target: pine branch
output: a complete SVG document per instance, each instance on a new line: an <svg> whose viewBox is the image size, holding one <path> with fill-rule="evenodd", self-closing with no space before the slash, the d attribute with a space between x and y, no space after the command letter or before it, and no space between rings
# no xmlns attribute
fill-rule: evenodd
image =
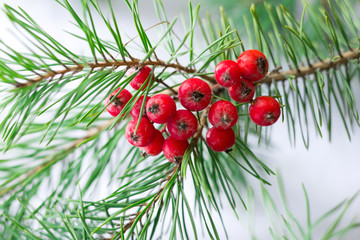
<svg viewBox="0 0 360 240"><path fill-rule="evenodd" d="M360 54L359 50L358 48L351 51L344 52L343 54L314 63L310 65L291 70L278 72L278 69L283 69L280 65L268 73L267 76L257 82L258 83L270 83L274 81L283 81L288 80L289 76L295 79L309 75L314 74L319 71L323 71L338 67L339 65L343 65L354 59L360 59ZM146 66L161 66L165 68L171 68L176 69L179 73L184 72L191 74L197 73L195 74L212 83L216 82L215 77L200 73L195 69L186 67L178 63L167 63L161 60L140 62L142 61L138 59L134 59L130 61L123 61L88 63L85 65L92 71L97 68L103 69L109 67L116 68L122 66L137 66L141 67ZM28 87L46 79L53 79L55 76L60 75L60 79L65 74L70 73L74 74L81 71L86 67L82 64L78 64L76 67L72 67L56 71L49 71L25 83L18 83L17 88Z"/></svg>
<svg viewBox="0 0 360 240"><path fill-rule="evenodd" d="M154 25L161 27L162 23L167 23L160 38L153 42L146 32L140 20L137 2L126 1L131 11L140 42L138 47L145 56L142 60L133 57L128 51L128 43L124 43L111 5L112 22L103 14L96 0L83 1L84 16L80 17L67 0L58 1L71 13L79 29L83 31L83 36L72 35L88 43L92 54L90 58L82 57L70 51L40 28L26 12L5 6L9 18L33 37L31 54L22 54L6 46L3 50L9 60L0 59L0 78L4 83L15 85L14 97L10 95L1 105L2 109L13 103L13 112L0 123L0 127L8 148L25 151L20 163L5 176L5 188L0 190L0 196L12 193L4 206L5 212L22 193L27 201L12 219L9 213L6 221L14 223L4 232L20 238L22 234L15 231L32 229L24 219L37 220L43 226L33 230L44 238L53 236L53 231L62 236L79 236L93 238L93 234L100 235L111 231L119 235L118 219L128 221L123 230L130 237L136 234L147 237L149 224L154 224L152 236L158 224L159 217L172 203L173 225L170 236L174 238L176 231L184 236L182 228L186 228L186 221L180 221L178 203L182 204L184 218L184 204L191 218L192 214L181 188L184 174L189 166L196 194L195 202L210 238L218 238L217 227L213 224L210 207L221 213L215 192L223 192L236 215L237 195L246 209L234 177L245 181L245 172L266 183L257 169L263 170L270 175L274 173L249 149L246 135L255 133L254 126L249 123L249 118L243 119L237 124L236 144L232 153L215 153L208 148L202 136L203 129L206 125L208 108L199 117L198 129L194 136L181 164L162 163L164 156L151 161L149 169L141 168L143 163L148 164L147 158L140 158L139 150L132 148L117 164L119 170L129 161L121 177L116 170L111 169L111 180L119 176L120 187L108 197L100 201L86 201L64 198L65 204L62 213L55 213L52 209L63 195L63 191L72 187L75 181L87 180L83 193L91 194L90 188L99 183L105 169L112 167L112 153L124 134L124 126L116 130L105 144L101 146L99 139L105 137L105 131L122 122L121 116L102 124L99 116L105 110L101 98L118 87L125 88L132 79L124 75L131 66L152 66L155 79L144 92L137 91L124 109L127 114L138 97L159 92L171 95L176 99L179 81L173 85L168 80L174 75L183 77L198 76L208 81L216 96L224 88L217 86L212 71L216 63L225 59L235 59L245 48L242 41L229 20L221 10L221 25L210 21L208 27L199 20L199 7L193 9L189 2L190 23L182 38L177 37L172 28L176 20L168 21L161 1L155 1L161 23ZM256 41L249 41L250 48L257 48L266 53L275 68L259 83L270 83L257 88L257 96L266 91L268 95L281 96L285 106L283 113L288 123L293 129L295 140L295 120L308 124L307 113L311 112L319 133L324 118L330 133L331 125L330 100L334 99L344 122L347 132L348 128L344 115L350 113L359 122L354 98L350 86L350 80L359 68L349 64L350 60L359 58L359 49L355 49L356 44L358 24L352 22L351 14L345 16L347 5L340 5L337 0L337 7L328 7L327 11L339 11L339 15L325 13L323 19L319 12L314 19L313 28L307 28L304 21L305 9L300 23L282 6L278 6L275 12L265 5L274 28L268 32L263 29L263 16L256 13L255 7L251 8L253 25L245 22L249 39L256 37ZM51 173L55 164L66 158L77 149L82 158L69 160L62 171L61 181L65 179L35 211L26 210L39 185L36 180L48 179L47 173ZM77 139L65 136L64 140L70 140L55 147L51 146L41 153L41 146L34 146L35 142L17 142L16 136L22 140L33 132L44 137L50 132L53 140L58 132L70 133L74 130L81 130L94 122L100 124L86 132L86 136ZM94 24L93 11L88 3L92 3L113 37L113 42L101 39ZM195 26L198 21L207 44L203 49L197 49L196 42L199 38ZM51 115L55 109L55 117L45 124L36 122L38 116L48 111ZM169 52L168 61L157 59L157 49L161 44ZM154 220L152 213L163 196L171 179L169 191ZM305 145L308 146L307 130L301 125L301 132ZM67 84L77 80L79 86L68 93ZM239 114L248 114L248 104L238 106ZM326 47L340 55L323 60L327 55ZM317 41L311 41L304 29L318 35ZM86 166L87 149L95 166ZM181 56L188 57L189 64L180 64L177 59ZM285 63L295 69L278 72ZM12 169L6 159L0 170ZM258 128L259 142L266 130ZM176 196L171 191L176 183L179 189ZM353 27L351 37L344 23ZM76 224L71 223L66 213L70 213ZM141 219L147 214L146 224L142 226ZM195 238L197 227L191 219ZM45 208L46 215L36 218ZM69 202L78 203L73 210ZM111 207L121 209L113 214ZM142 229L135 233L138 223ZM226 94L219 97L231 100ZM290 81L300 77L304 81ZM80 146L87 147L80 154ZM114 58L116 53L123 62ZM342 54L340 49L350 49ZM64 222L59 224L59 215ZM321 61L311 63L314 58ZM31 195L26 191L33 188ZM326 71L326 79L321 75ZM345 17L338 20L338 15ZM300 65L305 60L306 66ZM56 97L52 93L60 93ZM82 126L88 120L88 125Z"/></svg>
<svg viewBox="0 0 360 240"><path fill-rule="evenodd" d="M145 208L146 210L142 215L142 211L137 212L133 218L129 220L131 221L130 222L126 224L122 230L123 234L124 233L132 227L136 220L141 221L142 216L149 213L150 209L155 206L155 205L161 198L166 187L175 175L175 174L179 173L178 172L179 167L180 169L181 163L177 163L175 167L171 170L170 171L171 174L169 175L161 181L165 183L164 184L156 194L154 199L151 203L147 204ZM167 190L170 191L171 191L173 186L172 184L172 187ZM108 239L114 239L114 237L110 238Z"/></svg>
<svg viewBox="0 0 360 240"><path fill-rule="evenodd" d="M191 68L183 66L177 63L168 63L164 61L159 60L142 62L140 59L134 59L130 61L117 61L109 62L111 61L103 62L91 63L87 63L86 66L90 68L90 71L99 68L103 69L108 67L115 68L122 66L129 66L127 67L136 66L142 67L145 66L161 66L165 68L172 68L179 72L179 73L183 72L191 74L197 73L198 76L202 77L202 78L211 82L215 82L215 79L205 74L198 73L196 69ZM44 74L40 74L37 78L32 79L25 83L18 83L16 88L28 87L46 79L52 79L56 76L60 76L60 80L65 74L70 73L74 74L81 71L86 67L82 64L79 64L75 67L70 67L63 70L53 71L48 71Z"/></svg>
<svg viewBox="0 0 360 240"><path fill-rule="evenodd" d="M84 142L96 136L107 128L112 124L113 120L114 119L112 119L107 122L97 127L90 129L85 137L80 138L75 141L68 146L63 149L59 150L50 160L48 160L34 168L23 174L18 178L17 182L10 186L6 188L0 190L0 197L1 197L9 193L14 190L25 182L29 182L32 178L50 166L53 165L63 158L57 156L60 155L65 155L69 153L74 151L76 149Z"/></svg>
<svg viewBox="0 0 360 240"><path fill-rule="evenodd" d="M319 71L325 71L333 68L337 68L339 65L343 65L347 63L351 60L355 59L355 60L360 58L359 48L349 51L342 53L344 54L329 58L328 58L320 62L313 63L312 65L301 67L298 69L293 69L288 71L276 72L270 72L266 77L259 81L259 83L270 83L273 81L282 81L287 80L290 76L294 78L298 78L313 74Z"/></svg>

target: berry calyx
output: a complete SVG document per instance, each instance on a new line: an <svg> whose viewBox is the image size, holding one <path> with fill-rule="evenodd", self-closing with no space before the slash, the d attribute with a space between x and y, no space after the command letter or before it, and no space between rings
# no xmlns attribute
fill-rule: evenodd
<svg viewBox="0 0 360 240"><path fill-rule="evenodd" d="M128 90L124 89L118 94L118 93L120 90L120 88L118 88L105 99L104 103L105 107L107 105L106 109L112 116L116 117L122 110L126 104L132 97L132 95ZM116 96L116 95L118 96L114 99L112 98ZM109 103L110 101L110 105Z"/></svg>
<svg viewBox="0 0 360 240"><path fill-rule="evenodd" d="M251 101L253 98L255 93L255 89L254 84L250 81L246 79L241 78L239 83L235 84L235 85L230 87L229 90L230 97L234 100L240 103L243 103Z"/></svg>
<svg viewBox="0 0 360 240"><path fill-rule="evenodd" d="M235 134L232 128L224 130L213 127L207 131L206 138L207 145L214 151L216 152L220 152L229 150L235 143Z"/></svg>
<svg viewBox="0 0 360 240"><path fill-rule="evenodd" d="M150 81L149 77L151 72L151 68L147 66L144 66L135 77L131 80L130 85L130 86L136 90L139 90L141 87L145 82L145 81L149 81L144 85L143 89L146 88L146 87ZM129 76L131 75L138 70L138 67L133 67L131 68L130 68L127 74Z"/></svg>
<svg viewBox="0 0 360 240"><path fill-rule="evenodd" d="M169 95L163 94L159 94L152 96L148 101L146 105L146 113L149 119L154 122L157 123L161 124L166 123L171 120L171 119L175 114L176 110L176 106L175 102Z"/></svg>
<svg viewBox="0 0 360 240"><path fill-rule="evenodd" d="M185 153L187 148L188 148L189 144L187 140L180 140L173 138L175 137L170 136L164 141L163 148L163 152L165 157L171 162L175 162L180 163Z"/></svg>
<svg viewBox="0 0 360 240"><path fill-rule="evenodd" d="M268 126L273 124L277 121L280 116L281 113L280 106L276 99L273 98L269 96L260 96L255 99L254 103L250 106L249 111L249 115L252 121L256 124L262 126Z"/></svg>
<svg viewBox="0 0 360 240"><path fill-rule="evenodd" d="M234 85L239 82L241 76L241 72L238 64L235 62L231 60L224 60L217 65L214 72L216 81L221 85L225 87L230 87Z"/></svg>
<svg viewBox="0 0 360 240"><path fill-rule="evenodd" d="M151 144L155 137L156 133L155 129L153 125L148 119L143 117L140 121L136 134L135 131L138 121L138 119L132 119L128 124L126 127L125 132L125 136L129 143L135 146L140 147L145 147Z"/></svg>
<svg viewBox="0 0 360 240"><path fill-rule="evenodd" d="M185 140L189 138L194 135L197 129L197 120L194 114L191 112L187 110L178 110L174 116L167 124L167 128L171 136L179 140Z"/></svg>
<svg viewBox="0 0 360 240"><path fill-rule="evenodd" d="M144 100L144 96L141 96L136 102L130 112L130 114L131 114L133 118L138 118L140 114L141 108L142 105ZM146 104L150 98L151 97L147 97L146 100L146 102L144 106L142 117L146 116Z"/></svg>
<svg viewBox="0 0 360 240"><path fill-rule="evenodd" d="M208 117L209 120L212 125L217 128L225 130L226 129L232 128L236 123L238 119L238 113L237 109L231 102L223 100L221 100L212 104L212 105L209 110Z"/></svg>
<svg viewBox="0 0 360 240"><path fill-rule="evenodd" d="M143 155L147 156L147 155L151 156L155 156L161 153L162 151L163 144L164 142L164 138L161 132L157 129L155 129L155 137L151 144L145 147L141 147L140 149L146 154Z"/></svg>
<svg viewBox="0 0 360 240"><path fill-rule="evenodd" d="M191 78L186 80L180 85L178 94L181 105L185 108L190 111L200 111L204 109L210 104L211 98L211 89L209 85L204 81L198 78Z"/></svg>
<svg viewBox="0 0 360 240"><path fill-rule="evenodd" d="M268 63L267 59L263 53L257 50L253 49L254 50L249 50L245 51L241 54L237 60L241 73L242 77L249 80L253 82L260 80L267 74L268 70Z"/></svg>

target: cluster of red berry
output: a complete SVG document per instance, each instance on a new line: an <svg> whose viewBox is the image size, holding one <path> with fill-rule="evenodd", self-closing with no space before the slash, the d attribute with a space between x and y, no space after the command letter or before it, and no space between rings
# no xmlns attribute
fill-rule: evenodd
<svg viewBox="0 0 360 240"><path fill-rule="evenodd" d="M184 81L180 86L178 92L178 97L181 104L185 109L177 110L175 101L167 94L158 94L148 97L141 96L134 105L130 112L133 118L126 127L125 135L129 143L140 148L146 155L155 156L163 152L165 157L172 162L180 162L189 145L188 139L194 135L198 128L198 120L192 112L204 110L211 103L212 91L208 83L198 78L191 78ZM263 126L272 125L280 116L280 106L275 99L265 96L259 97L252 101L255 91L253 82L260 80L267 74L268 64L264 55L256 50L249 50L242 53L237 62L226 60L218 64L215 70L215 77L217 82L224 87L228 87L231 98L238 102L251 102L249 113L252 120L257 124ZM208 113L208 118L213 127L209 129L206 135L206 142L213 151L225 151L231 148L235 142L235 134L232 128L238 121L238 114L236 106L229 101L221 100L212 104ZM120 93L118 88L105 101L107 111L113 116L117 116L132 97L132 94L124 88ZM145 82L151 82L147 79L151 76L151 69L145 65L141 70L133 68L128 71L130 75L138 71L137 75L130 81L130 86L137 90L146 86ZM168 138L164 139L163 133L166 127L161 131L154 127L153 123L160 124L166 124ZM145 106L142 115L140 109Z"/></svg>

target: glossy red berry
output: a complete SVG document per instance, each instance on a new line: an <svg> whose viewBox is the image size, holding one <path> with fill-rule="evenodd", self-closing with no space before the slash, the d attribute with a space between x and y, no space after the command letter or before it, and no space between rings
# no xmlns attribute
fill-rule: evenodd
<svg viewBox="0 0 360 240"><path fill-rule="evenodd" d="M171 162L177 162L177 163L181 162L183 157L185 153L187 148L188 148L189 144L187 140L178 140L171 136L164 141L163 148L163 152L165 157Z"/></svg>
<svg viewBox="0 0 360 240"><path fill-rule="evenodd" d="M152 96L148 101L146 105L146 113L149 119L154 122L157 123L161 124L166 123L171 120L171 119L175 114L176 110L176 106L175 102L169 95L163 94L159 94Z"/></svg>
<svg viewBox="0 0 360 240"><path fill-rule="evenodd" d="M126 104L132 97L132 95L128 90L124 89L117 95L117 92L118 93L120 89L121 88L118 88L108 97L105 99L104 103L105 107L107 105L106 109L111 115L115 117L119 114ZM116 99L113 100L112 99L116 94L117 96ZM109 105L109 103L112 100L112 101Z"/></svg>
<svg viewBox="0 0 360 240"><path fill-rule="evenodd" d="M162 151L163 144L164 142L164 138L162 134L159 130L155 129L156 133L155 132L155 137L151 144L145 147L144 147L139 148L147 154L144 155L155 156L161 153Z"/></svg>
<svg viewBox="0 0 360 240"><path fill-rule="evenodd" d="M198 78L191 78L186 80L180 85L178 94L181 105L185 108L190 111L200 111L206 108L209 104L211 100L211 89L209 85L204 81Z"/></svg>
<svg viewBox="0 0 360 240"><path fill-rule="evenodd" d="M249 111L249 115L252 121L256 124L262 126L268 126L273 124L277 121L280 116L281 113L280 106L276 99L273 98L269 96L260 96L255 99L254 103L250 106Z"/></svg>
<svg viewBox="0 0 360 240"><path fill-rule="evenodd" d="M130 85L130 86L136 90L139 90L146 80L147 81L148 81L144 86L143 88L145 88L148 84L150 80L149 77L151 73L151 68L147 67L149 66L144 66L135 77L131 80ZM127 74L128 74L129 77L131 75L139 69L137 67L133 67L131 68L130 68Z"/></svg>
<svg viewBox="0 0 360 240"><path fill-rule="evenodd" d="M130 112L130 114L131 114L133 118L138 118L140 114L142 103L143 105L144 96L141 96L136 102ZM147 97L146 99L146 103L145 103L142 116L146 116L146 104L150 98L151 97Z"/></svg>
<svg viewBox="0 0 360 240"><path fill-rule="evenodd" d="M208 117L209 120L212 125L217 128L222 129L228 129L233 127L236 123L238 119L238 112L236 108L232 103L228 101L221 100L212 104L212 105L209 110Z"/></svg>
<svg viewBox="0 0 360 240"><path fill-rule="evenodd" d="M229 150L235 143L235 134L232 128L224 130L223 130L213 127L208 130L208 131L206 135L206 141L209 147L214 151L219 152Z"/></svg>
<svg viewBox="0 0 360 240"><path fill-rule="evenodd" d="M241 78L240 82L229 88L229 93L231 98L236 101L240 103L243 103L248 102L253 99L255 93L255 89L254 84L250 81L246 79Z"/></svg>
<svg viewBox="0 0 360 240"><path fill-rule="evenodd" d="M214 72L216 81L221 85L225 87L230 87L234 85L239 82L241 75L240 69L238 64L234 61L230 60L224 60L217 65Z"/></svg>
<svg viewBox="0 0 360 240"><path fill-rule="evenodd" d="M194 135L197 129L197 120L194 114L191 112L187 110L178 110L175 115L167 124L167 128L171 136L179 140L185 140L189 138Z"/></svg>
<svg viewBox="0 0 360 240"><path fill-rule="evenodd" d="M237 60L237 62L240 68L241 74L242 77L249 80L253 82L260 80L267 74L268 70L268 62L265 56L262 52L259 51L254 49L255 50L249 50L245 51L241 54Z"/></svg>
<svg viewBox="0 0 360 240"><path fill-rule="evenodd" d="M152 123L146 118L141 118L137 131L135 132L138 121L138 119L132 119L128 124L126 127L125 132L125 136L129 143L135 146L140 147L145 147L151 144L155 137L156 132L154 127Z"/></svg>

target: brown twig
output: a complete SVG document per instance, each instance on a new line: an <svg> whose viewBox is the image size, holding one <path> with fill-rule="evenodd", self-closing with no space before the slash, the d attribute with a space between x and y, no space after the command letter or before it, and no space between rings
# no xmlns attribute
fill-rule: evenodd
<svg viewBox="0 0 360 240"><path fill-rule="evenodd" d="M335 60L331 61L331 59L330 58L323 60L324 61L314 63L310 66L305 66L298 69L294 69L286 71L278 72L274 72L269 74L263 79L257 82L260 83L270 83L273 81L281 81L288 80L286 79L290 76L294 76L296 78L302 77L316 73L318 71L322 71L330 69L346 63L353 59L359 59L360 57L360 53L358 48L344 53L340 56L336 56Z"/></svg>
<svg viewBox="0 0 360 240"><path fill-rule="evenodd" d="M163 61L159 60L155 61L148 61L142 62L138 58L130 61L111 61L90 63L86 63L86 65L80 64L74 67L69 67L62 70L52 71L54 70L46 71L45 74L39 74L39 76L33 79L29 79L26 83L20 83L15 87L20 88L30 86L36 83L49 78L53 78L59 75L64 75L68 73L76 73L83 70L85 67L89 67L92 70L98 68L103 69L108 67L112 67L116 68L122 66L160 66L168 68L172 68L179 72L185 72L190 74L193 73L197 73L196 69L189 68L176 63L167 63ZM205 75L197 75L200 77L210 82L215 82L215 79L213 77L203 74Z"/></svg>
<svg viewBox="0 0 360 240"><path fill-rule="evenodd" d="M23 87L30 86L38 82L49 78L53 78L58 75L64 75L67 73L75 73L83 70L87 66L92 70L98 68L104 69L108 67L133 66L162 66L166 68L172 68L179 72L193 73L197 73L197 70L192 68L186 67L178 63L167 63L164 61L159 60L155 61L148 61L142 62L138 59L133 59L130 61L122 61L87 63L86 65L78 64L74 67L69 67L62 70L54 71L46 71L46 73L37 77L33 79L29 79L27 83L18 83L17 88ZM336 56L334 61L329 58L319 62L314 63L310 66L305 66L297 69L293 69L279 72L280 71L272 71L264 78L257 83L269 83L273 81L282 81L286 80L289 76L293 76L297 78L316 73L318 71L322 71L330 69L346 63L352 59L360 59L360 53L358 48L349 51L345 52L340 56ZM197 75L211 83L216 83L215 78L211 76L205 74L203 75ZM279 67L275 68L279 70Z"/></svg>
<svg viewBox="0 0 360 240"><path fill-rule="evenodd" d="M163 192L170 181L174 176L181 165L181 163L178 163L174 168L165 174L166 175L171 174L161 181L166 183L160 188L160 189L157 193L155 199L150 203L146 205L147 210L146 210L144 215L148 213L150 211L151 207L155 205L159 200ZM135 214L135 215L130 221L130 222L125 225L123 229L124 234L128 229L130 229L135 222L136 219L138 218L142 211L140 211ZM112 237L107 240L109 240L113 239L113 237Z"/></svg>
<svg viewBox="0 0 360 240"><path fill-rule="evenodd" d="M12 185L6 188L2 189L0 189L0 197L1 197L15 189L16 187L20 186L23 181L31 179L32 176L34 176L48 167L54 164L60 160L61 158L56 154L54 157L30 170L24 174ZM78 147L78 145L92 138L104 130L108 127L113 123L113 119L112 119L101 125L91 129L88 131L86 136L78 139L63 149L58 152L62 152L64 154L68 153L72 151L76 148Z"/></svg>

